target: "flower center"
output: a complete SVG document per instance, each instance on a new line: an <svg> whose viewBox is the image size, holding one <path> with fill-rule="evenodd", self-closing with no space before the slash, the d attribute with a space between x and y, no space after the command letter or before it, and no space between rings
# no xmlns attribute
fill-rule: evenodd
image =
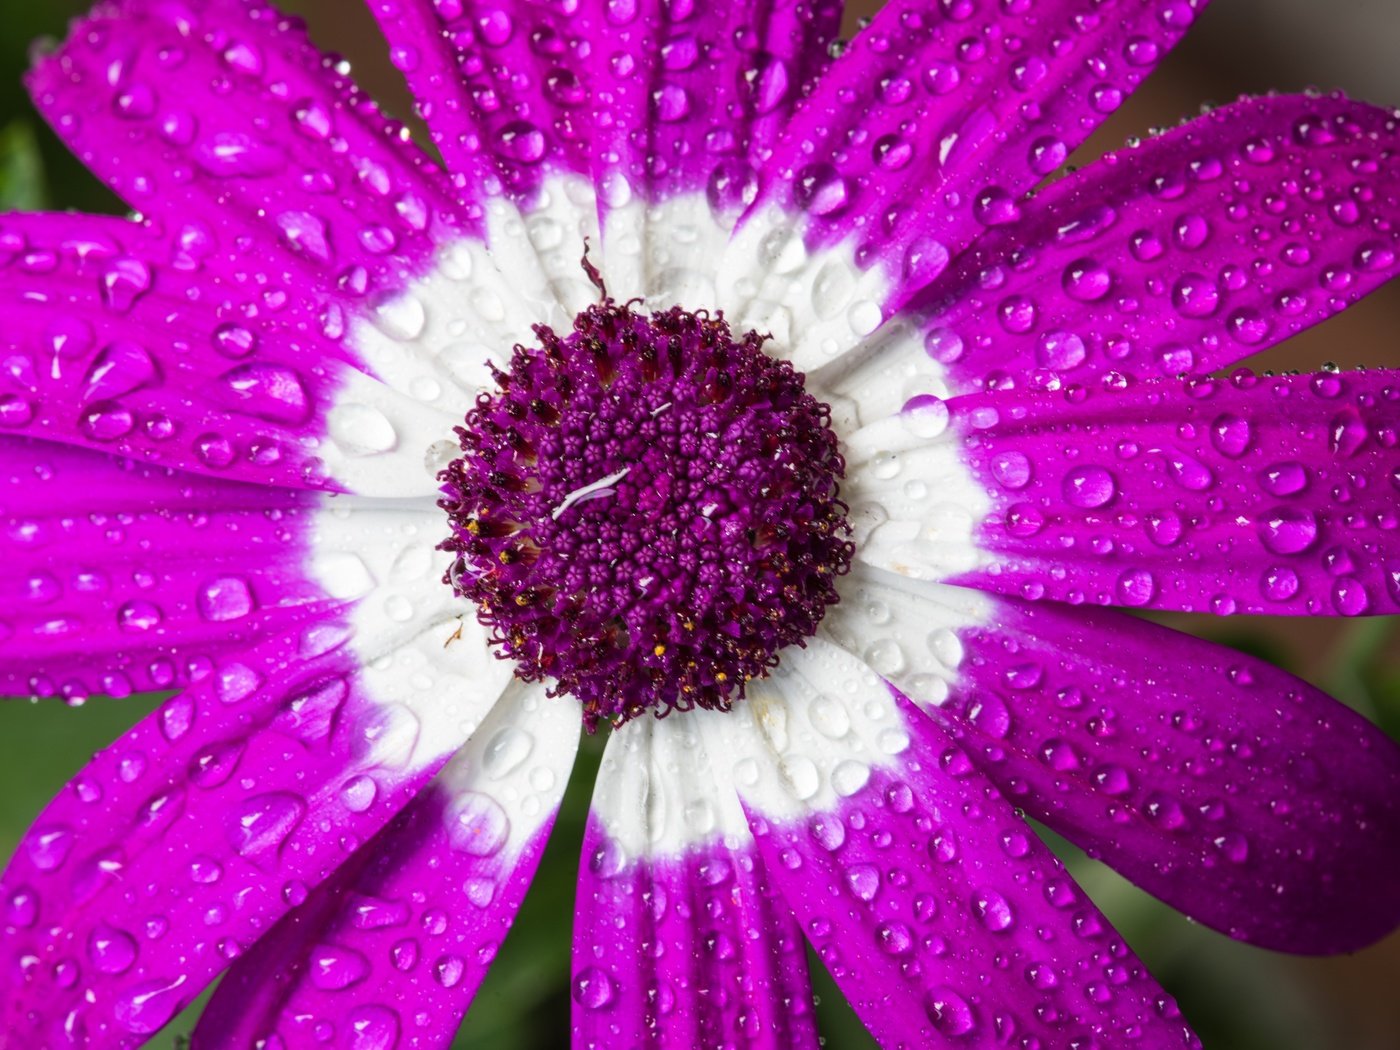
<svg viewBox="0 0 1400 1050"><path fill-rule="evenodd" d="M536 325L537 347L518 347L495 392L481 395L458 433L463 454L440 475L453 534L441 546L458 554L445 579L459 595L473 600L499 654L515 660L523 680L556 679L551 695L571 694L580 699L589 731L605 718L618 725L648 709L729 708L749 681L776 666L780 650L811 635L836 596L835 579L848 570L853 551L838 482L845 472L826 406L809 395L791 365L762 353L763 338L751 331L736 339L721 316L675 308L646 316L606 298L577 316L568 336Z"/></svg>

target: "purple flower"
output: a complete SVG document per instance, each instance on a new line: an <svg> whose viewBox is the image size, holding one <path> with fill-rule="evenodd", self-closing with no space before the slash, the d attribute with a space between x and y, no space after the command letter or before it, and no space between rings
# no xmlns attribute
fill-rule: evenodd
<svg viewBox="0 0 1400 1050"><path fill-rule="evenodd" d="M7 215L0 219L0 410L5 560L0 682L9 694L65 697L178 689L155 714L99 755L37 819L0 885L0 1046L135 1045L229 969L195 1035L206 1046L436 1047L451 1039L535 872L585 723L612 724L580 869L572 956L576 1046L815 1046L805 937L883 1046L1195 1046L1174 1004L1019 817L1030 814L1198 921L1263 946L1310 953L1357 949L1400 923L1400 751L1375 728L1313 688L1261 662L1100 607L1351 615L1400 609L1400 376L1386 371L1266 377L1222 369L1353 302L1397 271L1398 116L1334 96L1242 100L1030 194L1181 36L1202 4L1189 0L896 0L833 61L837 3L371 1L445 163L441 170L307 43L300 24L253 0L117 0L99 5L29 82L45 118L139 216Z"/></svg>

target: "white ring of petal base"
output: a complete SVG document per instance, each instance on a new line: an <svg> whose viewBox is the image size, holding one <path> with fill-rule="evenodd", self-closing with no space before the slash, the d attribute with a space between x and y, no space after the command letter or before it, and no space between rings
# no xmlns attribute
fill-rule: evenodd
<svg viewBox="0 0 1400 1050"><path fill-rule="evenodd" d="M621 864L639 858L679 858L703 845L721 841L730 849L738 849L752 839L737 797L712 762L700 722L711 712L675 712L660 720L645 714L614 731L608 741L592 800L592 812L613 846L622 852L616 861Z"/></svg>
<svg viewBox="0 0 1400 1050"><path fill-rule="evenodd" d="M373 745L372 760L405 769L425 767L453 750L474 731L511 679L511 665L494 657L473 609L464 605L441 580L451 556L434 548L443 528L441 511L428 500L380 500L349 496L322 496L310 528L309 572L326 595L346 602L351 645L363 669L360 682L368 698L386 713Z"/></svg>
<svg viewBox="0 0 1400 1050"><path fill-rule="evenodd" d="M965 654L961 633L993 622L997 601L974 589L917 581L857 562L838 585L841 601L827 612L818 633L857 657L906 696L928 709L943 705L962 678L961 670Z"/></svg>
<svg viewBox="0 0 1400 1050"><path fill-rule="evenodd" d="M581 722L579 706L566 698L547 698L545 685L512 681L475 731L439 774L433 786L444 798L443 818L449 842L471 854L493 856L503 868L509 868L555 815L577 753Z"/></svg>
<svg viewBox="0 0 1400 1050"><path fill-rule="evenodd" d="M718 268L718 300L736 327L770 334L799 371L808 372L837 359L877 331L885 321L882 305L889 300L893 284L879 267L857 267L851 242L812 251L804 244L801 217L771 205L745 218L727 245Z"/></svg>
<svg viewBox="0 0 1400 1050"><path fill-rule="evenodd" d="M781 663L769 679L750 683L747 699L728 712L695 712L710 751L730 765L729 777L746 805L772 820L795 820L814 810L829 810L864 787L874 768L894 768L911 743L904 718L886 684L858 658L816 636L803 647L784 650Z"/></svg>

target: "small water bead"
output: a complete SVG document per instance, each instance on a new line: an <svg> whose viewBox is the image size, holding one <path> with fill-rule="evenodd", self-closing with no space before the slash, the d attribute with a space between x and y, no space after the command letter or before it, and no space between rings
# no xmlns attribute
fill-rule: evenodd
<svg viewBox="0 0 1400 1050"><path fill-rule="evenodd" d="M1188 318L1201 318L1210 316L1216 312L1220 303L1220 290L1215 281L1199 273L1187 273L1176 281L1170 294L1172 303L1179 313Z"/></svg>
<svg viewBox="0 0 1400 1050"><path fill-rule="evenodd" d="M1107 296L1112 289L1113 275L1107 268L1093 259L1082 258L1072 262L1065 268L1062 278L1062 286L1067 294L1072 298L1082 302L1095 302Z"/></svg>
<svg viewBox="0 0 1400 1050"><path fill-rule="evenodd" d="M242 132L216 132L196 143L190 151L190 156L206 174L216 178L260 178L282 173L287 167L287 157L279 147Z"/></svg>
<svg viewBox="0 0 1400 1050"><path fill-rule="evenodd" d="M151 289L153 278L152 273L147 263L138 259L125 258L113 260L108 263L101 279L102 297L105 305L115 313L129 312L137 300Z"/></svg>
<svg viewBox="0 0 1400 1050"><path fill-rule="evenodd" d="M534 164L544 159L548 146L545 136L537 126L525 120L517 120L506 124L496 134L495 139L498 153L506 160L525 164Z"/></svg>
<svg viewBox="0 0 1400 1050"><path fill-rule="evenodd" d="M573 980L573 998L586 1010L599 1010L608 1007L614 1000L616 993L616 987L611 977L598 967L588 967L578 973Z"/></svg>
<svg viewBox="0 0 1400 1050"><path fill-rule="evenodd" d="M238 854L255 859L277 852L300 823L306 811L306 803L302 798L288 792L271 792L252 797L240 803L230 811L226 826L230 843Z"/></svg>
<svg viewBox="0 0 1400 1050"><path fill-rule="evenodd" d="M1258 520L1256 528L1261 541L1266 548L1276 554L1296 554L1307 550L1318 540L1319 526L1315 514L1310 510L1281 506L1264 513Z"/></svg>
<svg viewBox="0 0 1400 1050"><path fill-rule="evenodd" d="M510 821L504 809L491 797L477 792L463 792L454 799L448 810L446 818L449 842L453 848L473 856L488 857L499 853L510 835Z"/></svg>
<svg viewBox="0 0 1400 1050"><path fill-rule="evenodd" d="M875 931L876 943L884 953L894 956L902 956L910 954L914 948L914 936L905 924L895 921L888 921L878 925Z"/></svg>
<svg viewBox="0 0 1400 1050"><path fill-rule="evenodd" d="M1333 582L1331 597L1333 606L1339 614L1347 616L1357 616L1366 613L1370 606L1370 596L1364 584L1350 576L1342 576Z"/></svg>
<svg viewBox="0 0 1400 1050"><path fill-rule="evenodd" d="M194 996L193 990L186 992L184 988L188 978L182 975L174 978L143 981L123 992L114 1003L113 1012L117 1022L133 1034L151 1035L163 1028Z"/></svg>
<svg viewBox="0 0 1400 1050"><path fill-rule="evenodd" d="M1037 309L1033 300L1021 295L1012 295L998 303L997 314L998 320L1004 329L1013 334L1020 334L1031 330L1035 326L1037 318Z"/></svg>
<svg viewBox="0 0 1400 1050"><path fill-rule="evenodd" d="M243 618L253 611L255 603L251 589L247 581L240 577L220 577L207 582L200 587L196 597L197 607L201 617L211 622L226 622Z"/></svg>
<svg viewBox="0 0 1400 1050"><path fill-rule="evenodd" d="M354 1050L397 1050L400 1044L401 1024L398 1014L391 1007L375 1004L355 1007L345 1021L350 1033L348 1044Z"/></svg>
<svg viewBox="0 0 1400 1050"><path fill-rule="evenodd" d="M938 987L929 993L925 1001L925 1010L934 1027L941 1035L949 1037L961 1037L972 1033L977 1026L976 1015L966 999L952 990L945 987Z"/></svg>
<svg viewBox="0 0 1400 1050"><path fill-rule="evenodd" d="M1018 221L1021 214L1019 206L1014 197L1004 189L994 186L989 186L976 196L973 203L973 215L978 222L987 226L1007 225Z"/></svg>
<svg viewBox="0 0 1400 1050"><path fill-rule="evenodd" d="M836 215L848 205L854 194L852 184L831 165L823 162L807 166L798 173L792 189L794 202L799 209L821 217L831 217Z"/></svg>
<svg viewBox="0 0 1400 1050"><path fill-rule="evenodd" d="M1065 475L1062 485L1064 499L1075 506L1087 509L1094 509L1103 506L1113 499L1117 492L1116 481L1110 472L1100 467L1087 466L1074 468Z"/></svg>
<svg viewBox="0 0 1400 1050"><path fill-rule="evenodd" d="M135 415L128 409L115 401L100 401L89 405L80 417L79 426L85 436L99 443L109 443L125 436L135 428Z"/></svg>
<svg viewBox="0 0 1400 1050"><path fill-rule="evenodd" d="M1252 437L1251 426L1247 420L1231 413L1223 413L1212 421L1210 429L1210 439L1213 446L1221 453L1232 458L1238 458L1248 450Z"/></svg>
<svg viewBox="0 0 1400 1050"><path fill-rule="evenodd" d="M1156 594L1156 580L1150 571L1143 569L1126 570L1118 579L1114 590L1120 603L1127 606L1143 606L1148 604Z"/></svg>
<svg viewBox="0 0 1400 1050"><path fill-rule="evenodd" d="M1082 338L1075 333L1062 331L1052 331L1041 336L1037 342L1036 355L1038 363L1045 367L1059 371L1072 369L1083 363L1087 356L1087 348Z"/></svg>
<svg viewBox="0 0 1400 1050"><path fill-rule="evenodd" d="M142 600L136 600L123 604L117 611L117 625L121 630L134 633L144 633L157 627L164 621L164 614L160 607L150 602Z"/></svg>
<svg viewBox="0 0 1400 1050"><path fill-rule="evenodd" d="M103 348L85 375L85 386L82 397L85 402L101 401L118 397L159 381L159 372L155 361L144 347L131 342L117 341Z"/></svg>

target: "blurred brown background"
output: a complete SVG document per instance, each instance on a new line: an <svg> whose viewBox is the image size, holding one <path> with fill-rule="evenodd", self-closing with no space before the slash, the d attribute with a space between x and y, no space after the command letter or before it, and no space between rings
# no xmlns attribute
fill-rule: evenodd
<svg viewBox="0 0 1400 1050"><path fill-rule="evenodd" d="M1291 958L1242 947L1189 924L1066 849L1075 871L1191 1017L1209 1050L1393 1050L1400 1045L1400 934L1354 957L1319 960ZM1135 135L1196 114L1203 102L1224 103L1243 93L1337 88L1379 104L1400 107L1400 0L1216 0L1184 43L1074 159L1079 164ZM591 763L583 763L537 888L479 998L458 1045L535 1047L566 1046L566 915L572 900L572 870ZM1363 622L1172 617L1169 622L1274 660L1329 690L1400 736L1400 628L1395 619ZM81 711L13 705L0 710L0 857L7 856L26 823L86 757L151 705L135 700L120 704L98 701ZM1400 286L1396 283L1344 315L1251 363L1258 368L1311 370L1327 360L1343 365L1400 366ZM359 0L283 0L282 7L305 15L317 42L350 58L360 83L398 117L411 115L410 100ZM62 35L67 18L88 5L70 0L0 0L0 130L16 120L37 125L17 82L29 40L42 35ZM41 197L28 205L116 211L120 206L69 158L54 138L34 128L46 171ZM827 1045L841 1049L871 1045L825 981L819 988ZM848 33L880 4L856 0L849 13Z"/></svg>

